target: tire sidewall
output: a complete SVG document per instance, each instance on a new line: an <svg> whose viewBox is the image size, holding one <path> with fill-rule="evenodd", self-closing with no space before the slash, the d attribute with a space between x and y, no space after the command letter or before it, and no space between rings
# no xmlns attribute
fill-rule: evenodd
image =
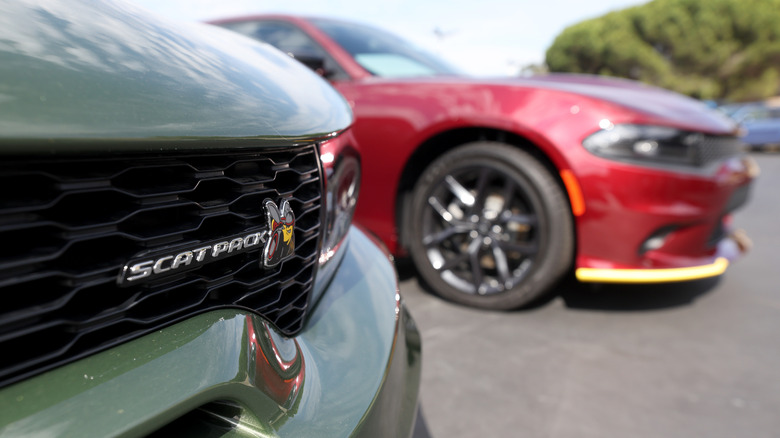
<svg viewBox="0 0 780 438"><path fill-rule="evenodd" d="M449 300L474 307L497 310L509 310L527 305L543 296L570 268L573 250L573 221L568 203L559 184L539 161L524 150L498 142L481 141L462 145L449 151L434 161L426 168L414 188L410 210L410 254L423 280L439 295ZM455 289L442 279L439 272L431 266L422 240L423 228L422 216L428 208L428 198L443 180L445 176L461 169L479 167L481 164L491 165L515 180L522 188L540 223L544 222L544 230L539 237L539 252L535 255L533 264L523 281L510 290L489 295L469 294Z"/></svg>

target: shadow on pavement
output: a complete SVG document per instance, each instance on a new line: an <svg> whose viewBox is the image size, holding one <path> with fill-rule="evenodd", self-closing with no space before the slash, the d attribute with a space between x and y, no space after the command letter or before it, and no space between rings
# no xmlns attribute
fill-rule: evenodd
<svg viewBox="0 0 780 438"><path fill-rule="evenodd" d="M579 282L571 275L559 283L551 293L516 311L524 312L533 311L545 306L556 298L560 296L567 307L573 309L617 311L634 311L655 310L689 305L699 297L715 289L721 277L692 281L661 284L600 284ZM418 276L411 259L396 259L396 266L400 280L404 281ZM432 288L425 283L423 279L417 277L417 282L423 290L432 295L436 295Z"/></svg>
<svg viewBox="0 0 780 438"><path fill-rule="evenodd" d="M431 438L431 435L424 417L422 410L422 408L418 406L417 419L413 431L412 438Z"/></svg>
<svg viewBox="0 0 780 438"><path fill-rule="evenodd" d="M700 280L661 284L590 284L580 283L575 280L567 281L559 294L568 308L594 310L619 311L638 311L662 309L689 305L699 297L715 289L721 278L717 277Z"/></svg>

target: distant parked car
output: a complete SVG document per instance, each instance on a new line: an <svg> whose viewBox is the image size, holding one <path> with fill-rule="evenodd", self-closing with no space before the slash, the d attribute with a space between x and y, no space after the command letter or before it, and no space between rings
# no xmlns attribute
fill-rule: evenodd
<svg viewBox="0 0 780 438"><path fill-rule="evenodd" d="M630 81L587 76L555 75L528 78L480 79L466 77L433 56L380 29L333 19L267 15L218 20L216 24L270 43L327 77L349 102L356 117L354 132L364 157L362 192L355 219L379 236L397 256L411 255L422 278L440 295L462 304L491 309L509 309L527 305L552 289L573 267L578 280L591 282L665 282L721 275L729 264L730 250L742 244L731 240L730 213L745 203L756 168L754 162L741 156L736 123L690 98Z"/></svg>
<svg viewBox="0 0 780 438"><path fill-rule="evenodd" d="M731 113L731 117L742 126L744 133L741 139L748 149L755 150L776 150L780 149L780 107L772 107L759 102L742 106Z"/></svg>
<svg viewBox="0 0 780 438"><path fill-rule="evenodd" d="M718 111L737 121L741 120L744 116L754 110L764 108L765 104L762 102L744 102L742 103L728 103L715 106Z"/></svg>

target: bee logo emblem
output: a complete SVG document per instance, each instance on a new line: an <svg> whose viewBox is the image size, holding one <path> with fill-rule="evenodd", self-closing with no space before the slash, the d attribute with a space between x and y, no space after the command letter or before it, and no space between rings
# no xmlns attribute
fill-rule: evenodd
<svg viewBox="0 0 780 438"><path fill-rule="evenodd" d="M271 200L267 199L263 202L265 208L268 225L268 237L263 252L263 258L262 265L266 267L273 267L293 255L295 248L295 237L294 232L295 218L289 203L287 200L283 200L280 207Z"/></svg>

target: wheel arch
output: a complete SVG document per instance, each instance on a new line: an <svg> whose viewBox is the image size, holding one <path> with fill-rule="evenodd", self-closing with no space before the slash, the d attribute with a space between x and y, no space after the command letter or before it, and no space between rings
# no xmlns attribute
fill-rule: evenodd
<svg viewBox="0 0 780 438"><path fill-rule="evenodd" d="M410 217L407 213L410 203L412 190L427 166L438 157L459 146L476 141L497 141L521 149L533 156L548 170L563 192L565 196L569 211L575 224L573 228L575 247L573 253L575 258L577 253L577 229L569 194L560 174L561 167L566 165L562 157L558 157L558 163L540 146L526 137L507 130L488 127L464 127L438 133L422 142L409 157L405 164L400 177L396 195L396 206L395 210L398 233L399 250L405 255L408 245L409 233L408 221Z"/></svg>

